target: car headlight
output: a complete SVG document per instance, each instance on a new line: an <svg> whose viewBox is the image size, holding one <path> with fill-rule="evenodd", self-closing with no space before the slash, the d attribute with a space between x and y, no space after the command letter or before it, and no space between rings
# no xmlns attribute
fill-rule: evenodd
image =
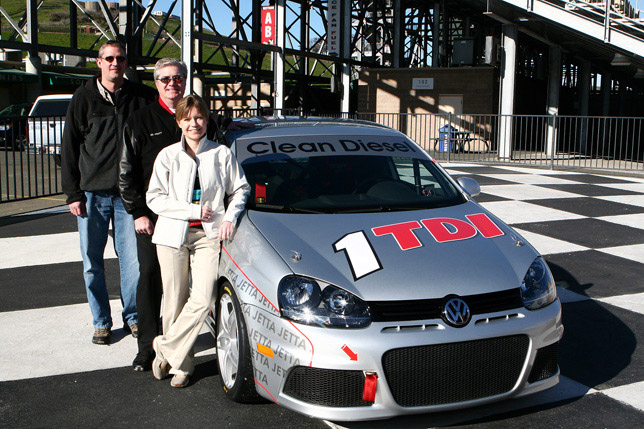
<svg viewBox="0 0 644 429"><path fill-rule="evenodd" d="M291 275L283 278L278 287L278 296L280 307L283 317L299 323L329 327L357 328L369 326L371 319L368 305L362 300L349 292L329 284L322 290L315 280L301 276Z"/></svg>
<svg viewBox="0 0 644 429"><path fill-rule="evenodd" d="M546 263L542 257L537 257L530 266L524 278L521 288L521 295L524 306L530 310L535 310L543 307L553 302L556 298L556 287L554 279Z"/></svg>

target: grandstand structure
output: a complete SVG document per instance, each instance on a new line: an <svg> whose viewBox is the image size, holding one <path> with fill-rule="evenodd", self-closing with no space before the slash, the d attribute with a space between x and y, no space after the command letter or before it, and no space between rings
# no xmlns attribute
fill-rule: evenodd
<svg viewBox="0 0 644 429"><path fill-rule="evenodd" d="M358 110L358 80L363 70L389 68L413 69L494 67L497 72L496 105L500 113L644 116L641 100L644 90L644 16L640 18L639 1L633 0L179 0L119 0L118 8L104 0L95 1L91 8L79 0L4 0L0 7L2 70L41 76L43 72L65 74L90 74L98 46L107 39L120 39L127 45L131 79L149 79L154 62L164 56L180 56L190 66L189 90L204 95L217 108L275 109L292 108L323 113L352 112ZM262 43L262 17L264 9L274 9L275 37L272 44ZM44 90L41 78L27 90L27 99ZM55 7L60 9L55 23L50 11ZM51 87L45 87L44 92L56 91Z"/></svg>

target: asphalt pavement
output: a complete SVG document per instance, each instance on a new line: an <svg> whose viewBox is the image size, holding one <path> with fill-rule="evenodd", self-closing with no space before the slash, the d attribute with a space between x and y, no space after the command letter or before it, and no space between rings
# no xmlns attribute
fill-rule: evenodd
<svg viewBox="0 0 644 429"><path fill-rule="evenodd" d="M468 176L477 179L483 188L478 201L520 233L543 254L554 273L563 310L565 333L558 352L562 379L557 387L530 397L509 400L486 406L451 412L409 416L380 421L347 423L315 420L268 402L244 405L229 401L223 392L215 363L213 338L204 328L197 344L197 368L188 389L171 389L168 381L156 382L150 373L134 373L129 365L136 352L136 341L116 325L112 346L91 345L92 324L84 290L75 219L58 200L33 200L0 204L0 420L2 427L202 427L207 426L291 428L310 427L386 428L391 427L445 427L492 428L507 427L548 428L556 427L623 428L644 428L644 205L644 178L515 167L445 163L453 177ZM106 251L106 270L114 320L119 320L118 265L111 244Z"/></svg>

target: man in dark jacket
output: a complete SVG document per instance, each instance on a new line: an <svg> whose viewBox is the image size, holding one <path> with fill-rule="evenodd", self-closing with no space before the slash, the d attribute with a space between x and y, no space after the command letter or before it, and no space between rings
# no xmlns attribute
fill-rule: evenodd
<svg viewBox="0 0 644 429"><path fill-rule="evenodd" d="M126 123L120 161L119 187L127 213L133 214L136 233L140 276L137 292L137 305L139 320L138 353L133 362L133 370L138 371L149 370L154 357L152 342L155 336L160 334L159 324L162 287L160 270L155 247L151 240L157 216L146 206L146 194L156 157L163 148L179 141L182 136L175 117L175 107L183 97L186 85L187 68L184 62L171 58L163 58L155 64L154 77L159 96L157 101L132 114ZM216 114L209 119L207 135L209 139L216 140L216 136L220 129L229 125L231 120L224 121Z"/></svg>
<svg viewBox="0 0 644 429"><path fill-rule="evenodd" d="M139 276L133 218L125 210L118 192L118 156L125 119L135 111L150 103L155 97L155 91L150 88L124 80L124 73L127 66L124 45L115 41L108 41L100 47L97 60L101 75L89 80L75 92L67 112L62 145L62 188L67 197L70 212L77 216L86 290L93 319L94 332L92 341L97 344L108 344L111 336L112 319L104 271L104 254L110 222L113 226L114 246L119 259L123 328L136 336L138 331L138 319L136 307L136 288Z"/></svg>

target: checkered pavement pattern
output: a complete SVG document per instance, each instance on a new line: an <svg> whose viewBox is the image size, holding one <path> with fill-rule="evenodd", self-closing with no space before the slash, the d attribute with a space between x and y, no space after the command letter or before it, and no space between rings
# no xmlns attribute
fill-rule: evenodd
<svg viewBox="0 0 644 429"><path fill-rule="evenodd" d="M482 192L475 200L516 230L543 255L555 275L565 331L559 347L560 383L552 389L530 396L452 412L407 416L381 422L347 424L323 423L333 428L416 427L462 426L467 428L540 427L644 427L644 177L547 170L517 166L446 163L442 165L454 177L468 176L480 182ZM86 414L55 414L72 402L85 404L101 384L101 399L109 408L122 410L143 398L167 397L159 383L145 383L129 368L137 343L118 328L114 334L117 338L106 353L89 342L91 324L83 284L75 218L63 207L0 219L0 417L11 426L39 426L43 415L53 416L50 422L55 426L75 426L94 417L91 405ZM207 376L190 388L192 394L181 405L210 420L206 411L215 406L217 416L237 422L244 415L223 396L210 396L219 389L218 378ZM270 427L320 427L318 422L268 404L242 408L250 420L266 419ZM154 416L162 416L159 426L168 426L167 415L152 407L139 410L141 421L134 418L123 422L153 421ZM110 279L117 279L118 264L110 241L106 255L106 269ZM119 318L118 284L114 280L107 282L115 321ZM205 333L201 355L205 366L212 365L212 338ZM123 391L122 386L138 386L131 393Z"/></svg>
<svg viewBox="0 0 644 429"><path fill-rule="evenodd" d="M451 163L442 165L454 177L469 177L479 181L481 193L475 200L512 227L543 255L555 276L559 297L563 305L564 337L561 344L559 357L563 384L570 383L581 393L605 395L644 412L644 349L641 345L644 338L644 178L509 166L497 166Z"/></svg>

